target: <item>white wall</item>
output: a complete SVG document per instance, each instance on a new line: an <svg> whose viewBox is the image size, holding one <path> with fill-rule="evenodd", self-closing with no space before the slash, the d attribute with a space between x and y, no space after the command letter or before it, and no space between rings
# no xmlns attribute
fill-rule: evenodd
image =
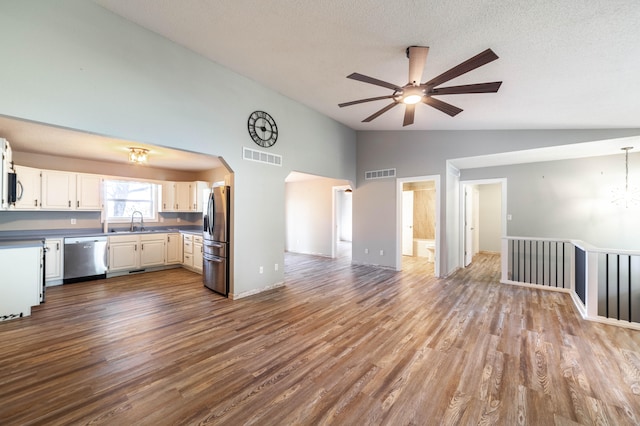
<svg viewBox="0 0 640 426"><path fill-rule="evenodd" d="M286 250L292 252L332 257L333 232L337 232L333 228L333 187L349 184L348 182L334 179L319 178L310 180L291 182L286 183L285 195L286 203L285 213L286 217Z"/></svg>
<svg viewBox="0 0 640 426"><path fill-rule="evenodd" d="M337 205L338 221L337 225L338 229L338 240L341 241L352 242L352 210L353 212L352 203L352 193L348 193L343 190L337 192Z"/></svg>
<svg viewBox="0 0 640 426"><path fill-rule="evenodd" d="M293 170L354 181L355 137L354 131L312 110L113 14L90 1L78 0L0 2L0 55L3 59L0 75L3 88L0 98L0 114L140 142L222 156L234 173L232 222L234 242L231 255L233 279L231 293L237 297L283 282L283 267L275 271L274 264L283 264L285 227L283 179ZM247 135L246 122L250 113L258 109L268 111L277 121L280 132L278 142L268 150L283 156L283 167L276 167L242 160L242 146L257 148ZM259 274L259 266L264 266L264 274Z"/></svg>
<svg viewBox="0 0 640 426"><path fill-rule="evenodd" d="M479 184L477 186L479 193L479 251L497 252L501 252L501 226L502 220L501 216L502 194L501 184Z"/></svg>

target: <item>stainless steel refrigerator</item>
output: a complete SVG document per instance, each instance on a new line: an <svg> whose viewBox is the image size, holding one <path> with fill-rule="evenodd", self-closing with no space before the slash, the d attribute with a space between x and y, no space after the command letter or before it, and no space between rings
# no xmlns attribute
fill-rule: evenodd
<svg viewBox="0 0 640 426"><path fill-rule="evenodd" d="M229 238L230 186L214 186L209 194L206 206L203 212L203 280L204 286L228 298L229 288L229 266L228 262L229 246Z"/></svg>

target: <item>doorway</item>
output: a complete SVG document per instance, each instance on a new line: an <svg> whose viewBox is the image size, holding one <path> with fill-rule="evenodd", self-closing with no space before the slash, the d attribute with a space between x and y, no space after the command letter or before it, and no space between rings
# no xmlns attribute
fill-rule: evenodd
<svg viewBox="0 0 640 426"><path fill-rule="evenodd" d="M396 270L402 270L409 267L440 277L440 175L415 177L397 179L397 195Z"/></svg>
<svg viewBox="0 0 640 426"><path fill-rule="evenodd" d="M480 253L495 254L500 254L502 237L506 235L506 221L507 217L506 208L506 179L490 179L486 180L466 181L461 182L460 200L461 206L460 222L461 250L460 257L463 262L463 267L469 266L473 261L474 256Z"/></svg>

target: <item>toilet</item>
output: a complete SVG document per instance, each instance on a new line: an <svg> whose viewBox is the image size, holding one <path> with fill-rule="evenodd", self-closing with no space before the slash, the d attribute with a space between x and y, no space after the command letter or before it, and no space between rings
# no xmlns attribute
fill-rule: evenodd
<svg viewBox="0 0 640 426"><path fill-rule="evenodd" d="M418 257L426 257L428 262L434 262L435 258L435 240L429 239L422 239L414 238L414 255Z"/></svg>

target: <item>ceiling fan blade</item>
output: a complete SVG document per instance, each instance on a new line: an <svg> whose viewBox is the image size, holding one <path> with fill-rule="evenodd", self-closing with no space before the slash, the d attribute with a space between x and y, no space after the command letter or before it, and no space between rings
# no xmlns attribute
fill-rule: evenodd
<svg viewBox="0 0 640 426"><path fill-rule="evenodd" d="M375 113L364 119L362 122L369 122L373 120L394 107L398 104L397 102L393 102Z"/></svg>
<svg viewBox="0 0 640 426"><path fill-rule="evenodd" d="M463 111L463 110L459 108L452 105L426 95L423 99L423 103L427 104L451 116L452 117Z"/></svg>
<svg viewBox="0 0 640 426"><path fill-rule="evenodd" d="M382 96L370 98L362 99L354 101L347 102L339 104L337 105L340 107L344 107L353 105L367 102L380 100L393 98L395 96L391 95L386 95L388 96Z"/></svg>
<svg viewBox="0 0 640 426"><path fill-rule="evenodd" d="M479 54L456 66L429 81L423 84L430 86L437 86L475 69L499 58L491 49L487 49Z"/></svg>
<svg viewBox="0 0 640 426"><path fill-rule="evenodd" d="M419 85L421 80L425 65L427 56L429 49L428 47L412 46L407 49L407 54L409 58L409 84Z"/></svg>
<svg viewBox="0 0 640 426"><path fill-rule="evenodd" d="M403 90L399 86L371 77L361 74L357 73L353 73L349 75L348 74L347 78L375 85L391 89L392 90Z"/></svg>
<svg viewBox="0 0 640 426"><path fill-rule="evenodd" d="M490 83L484 83L464 85L457 86L453 86L438 88L433 89L430 95L462 94L483 93L493 93L497 92L503 82L492 82Z"/></svg>
<svg viewBox="0 0 640 426"><path fill-rule="evenodd" d="M415 107L416 104L406 104L405 107L405 112L404 116L403 127L414 123Z"/></svg>

